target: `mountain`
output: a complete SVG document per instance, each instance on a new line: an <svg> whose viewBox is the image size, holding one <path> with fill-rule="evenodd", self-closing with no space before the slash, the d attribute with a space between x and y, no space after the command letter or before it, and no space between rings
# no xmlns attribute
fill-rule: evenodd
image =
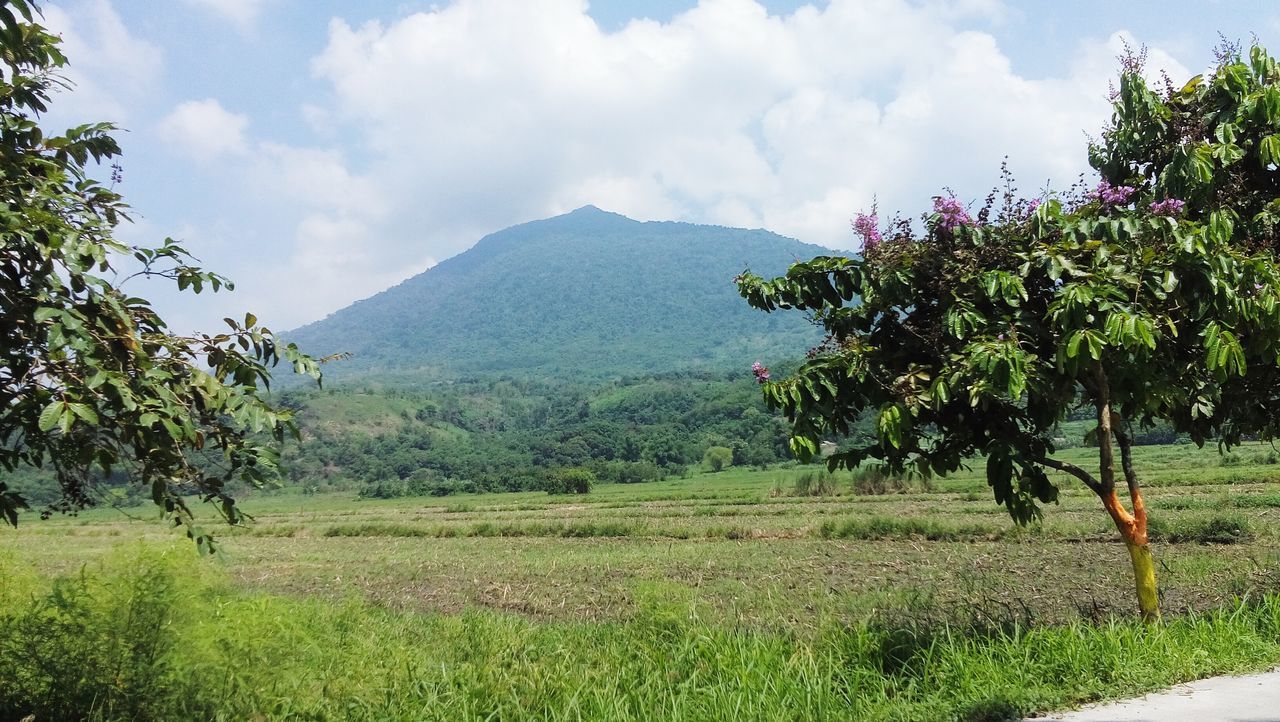
<svg viewBox="0 0 1280 722"><path fill-rule="evenodd" d="M518 225L486 236L470 249L398 285L285 335L314 356L349 351L351 358L327 366L327 377L405 383L493 375L586 379L676 370L746 368L756 359L794 358L819 340L818 330L795 313L768 314L750 309L738 295L731 278L746 267L763 274L783 273L791 262L831 251L768 232L672 222L641 222L588 206L564 215Z"/></svg>

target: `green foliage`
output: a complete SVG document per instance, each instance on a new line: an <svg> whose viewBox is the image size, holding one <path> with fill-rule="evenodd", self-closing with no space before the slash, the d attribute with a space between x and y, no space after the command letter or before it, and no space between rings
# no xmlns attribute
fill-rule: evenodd
<svg viewBox="0 0 1280 722"><path fill-rule="evenodd" d="M880 466L864 466L853 471L852 488L853 493L861 495L880 495L921 491L932 491L934 488L931 479L923 478L914 480L905 476L888 474Z"/></svg>
<svg viewBox="0 0 1280 722"><path fill-rule="evenodd" d="M325 371L333 378L371 380L402 387L463 378L507 376L599 381L625 375L671 371L743 369L755 357L774 355L817 340L815 330L800 319L778 318L763 322L738 302L730 280L744 262L780 273L791 260L824 250L767 232L663 222L642 223L588 206L560 217L518 225L485 237L472 248L395 287L288 334L289 339L320 353L353 351L352 358Z"/></svg>
<svg viewBox="0 0 1280 722"><path fill-rule="evenodd" d="M718 472L723 470L733 464L733 449L722 446L709 446L703 454L702 462L705 467L711 471Z"/></svg>
<svg viewBox="0 0 1280 722"><path fill-rule="evenodd" d="M590 492L596 481L596 476L587 469L574 468L558 470L551 475L544 488L547 493L552 495L571 494L586 494Z"/></svg>
<svg viewBox="0 0 1280 722"><path fill-rule="evenodd" d="M828 472L818 471L804 471L795 477L792 494L796 496L830 496L837 493L835 477Z"/></svg>
<svg viewBox="0 0 1280 722"><path fill-rule="evenodd" d="M703 460L706 447L736 445L745 463L769 465L787 459L785 423L766 409L748 376L691 372L624 379L598 384L519 380L491 380L454 383L417 391L382 389L342 391L288 392L280 398L281 405L293 409L304 439L289 447L282 458L292 481L322 490L356 489L361 496L377 498L541 489L555 469L578 467L591 471L600 483L639 483L677 474Z"/></svg>
<svg viewBox="0 0 1280 722"><path fill-rule="evenodd" d="M290 412L271 407L258 393L269 383L269 369L282 360L318 378L317 365L291 345L283 345L249 313L241 320L229 319L223 334L173 335L148 302L123 288L128 279L164 279L197 293L231 286L223 277L200 269L183 248L168 238L158 249L120 243L112 234L129 210L115 191L88 177L89 165L111 162L120 152L109 123L81 125L56 135L44 132L37 123L53 92L66 84L59 74L66 63L57 38L34 22L34 5L11 0L0 4L0 168L6 181L0 188L0 293L0 469L10 473L23 466L50 467L58 483L59 497L44 512L69 511L92 503L98 483L122 471L204 547L209 538L194 527L183 497L193 493L216 504L223 517L234 525L241 516L225 487L232 481L259 487L277 475L275 447L262 438L279 440L292 429ZM26 500L0 481L0 516L15 526Z"/></svg>
<svg viewBox="0 0 1280 722"><path fill-rule="evenodd" d="M893 474L953 473L972 457L985 456L993 494L1019 524L1033 520L1059 494L1044 468L1065 469L1103 495L1113 488L1109 466L1099 480L1080 468L1053 464L1055 431L1076 407L1096 409L1096 423L1111 425L1123 452L1143 428L1159 426L1201 444L1214 439L1229 448L1250 437L1273 438L1280 427L1280 270L1275 257L1280 208L1275 127L1280 118L1280 73L1262 48L1253 48L1247 61L1229 57L1209 76L1163 92L1149 89L1137 71L1128 67L1121 78L1112 124L1088 153L1103 182L1094 194L1050 198L1036 206L1008 191L971 217L952 199L938 198L920 236L906 223L897 225L860 258L822 256L793 266L785 276L770 281L748 272L739 278L739 291L756 309L807 309L829 335L793 377L763 384L765 399L793 422L792 448L802 460L814 455L822 439L848 435L863 413L876 414L876 437L827 459L833 469L875 460Z"/></svg>
<svg viewBox="0 0 1280 722"><path fill-rule="evenodd" d="M29 712L41 719L67 720L88 718L91 712L105 719L167 720L176 712L173 694L183 675L173 665L177 641L173 630L188 620L183 617L181 585L195 582L190 572L179 567L172 555L138 554L113 560L116 573L108 577L83 574L56 579L43 593L28 597L25 605L11 605L0 611L0 676L7 681L0 689L0 715L15 719ZM22 590L30 595L32 584Z"/></svg>

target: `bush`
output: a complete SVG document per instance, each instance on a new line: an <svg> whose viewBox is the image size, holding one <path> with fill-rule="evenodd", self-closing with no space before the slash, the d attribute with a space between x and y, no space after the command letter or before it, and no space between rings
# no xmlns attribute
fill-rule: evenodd
<svg viewBox="0 0 1280 722"><path fill-rule="evenodd" d="M546 493L554 495L571 494L586 494L590 492L595 482L595 475L588 470L575 468L559 470L552 474L547 480L545 486Z"/></svg>
<svg viewBox="0 0 1280 722"><path fill-rule="evenodd" d="M191 563L190 557L138 552L129 559L115 558L109 562L114 569L110 575L79 574L55 580L45 593L30 595L28 606L0 610L0 690L0 717L16 719L31 714L35 719L70 720L96 716L108 719L154 720L182 718L173 704L182 695L163 694L183 682L172 662L177 632L183 626L178 614L181 590L185 581L182 567Z"/></svg>
<svg viewBox="0 0 1280 722"><path fill-rule="evenodd" d="M908 478L886 474L883 469L877 466L859 467L853 474L852 490L855 495L881 495L913 492L918 490L929 491L934 488L932 483L927 478L914 483Z"/></svg>
<svg viewBox="0 0 1280 722"><path fill-rule="evenodd" d="M623 484L648 482L662 479L665 475L664 471L654 463L646 461L635 462L619 461L598 461L590 465L590 469L599 483L619 483Z"/></svg>
<svg viewBox="0 0 1280 722"><path fill-rule="evenodd" d="M806 471L795 478L792 492L794 496L828 496L836 494L835 476L829 472L821 471Z"/></svg>
<svg viewBox="0 0 1280 722"><path fill-rule="evenodd" d="M380 499L388 499L404 497L408 494L406 484L402 481L394 481L385 480L374 483L367 484L359 490L358 495L361 498Z"/></svg>
<svg viewBox="0 0 1280 722"><path fill-rule="evenodd" d="M713 472L718 472L732 465L733 461L733 452L731 448L720 446L711 446L705 452L703 458L703 465Z"/></svg>

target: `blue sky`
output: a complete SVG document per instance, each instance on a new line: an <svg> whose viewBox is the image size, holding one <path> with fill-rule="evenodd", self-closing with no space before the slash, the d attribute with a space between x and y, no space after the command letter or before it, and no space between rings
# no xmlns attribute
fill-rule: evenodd
<svg viewBox="0 0 1280 722"><path fill-rule="evenodd" d="M195 301L150 288L179 328L202 326L250 308L278 329L318 319L464 250L487 232L591 203L635 217L760 227L840 249L854 245L847 219L872 205L915 214L944 185L970 201L986 195L1006 154L1025 191L1068 184L1085 171L1085 140L1107 120L1106 90L1122 39L1150 47L1150 64L1181 80L1208 65L1219 35L1280 48L1280 8L1263 0L1153 2L950 0L700 0L438 0L364 0L61 0L45 4L47 24L63 34L76 90L56 100L49 125L111 119L124 127L124 192L140 219L121 235L139 244L179 237L207 263L239 282L236 293Z"/></svg>

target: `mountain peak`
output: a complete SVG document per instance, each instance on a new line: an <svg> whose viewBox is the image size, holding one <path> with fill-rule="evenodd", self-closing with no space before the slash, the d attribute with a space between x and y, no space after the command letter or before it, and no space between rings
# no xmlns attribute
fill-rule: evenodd
<svg viewBox="0 0 1280 722"><path fill-rule="evenodd" d="M763 274L783 273L790 262L828 251L767 232L678 223L644 223L588 205L557 217L517 225L485 237L471 249L403 283L290 334L290 339L317 356L347 350L353 358L332 367L337 376L394 379L399 381L501 375L604 377L655 371L738 367L752 360L802 350L819 340L803 318L758 313L741 300L730 279L747 265Z"/></svg>
<svg viewBox="0 0 1280 722"><path fill-rule="evenodd" d="M592 204L588 204L567 213L548 219L550 221L570 221L577 224L591 224L638 223L638 221L617 213L606 211Z"/></svg>

